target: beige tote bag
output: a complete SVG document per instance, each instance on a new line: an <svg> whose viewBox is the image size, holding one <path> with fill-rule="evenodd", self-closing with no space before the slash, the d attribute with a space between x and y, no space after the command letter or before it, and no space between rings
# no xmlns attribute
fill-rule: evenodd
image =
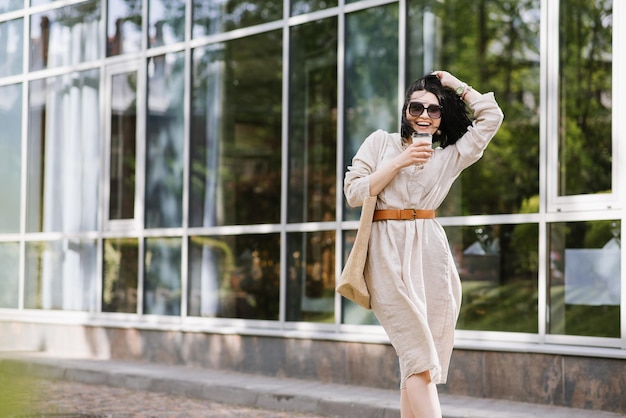
<svg viewBox="0 0 626 418"><path fill-rule="evenodd" d="M377 196L370 196L365 199L362 207L359 225L354 244L347 260L346 264L336 285L336 291L343 296L348 299L367 309L371 309L370 300L370 294L364 276L364 272L374 211L376 206Z"/></svg>
<svg viewBox="0 0 626 418"><path fill-rule="evenodd" d="M364 276L364 270L367 257L371 228L377 201L377 196L370 196L365 198L362 207L359 225L354 244L345 265L340 277L336 284L336 291L341 295L366 309L371 309L370 296ZM382 160L389 140L389 135L385 135L378 152L377 167Z"/></svg>

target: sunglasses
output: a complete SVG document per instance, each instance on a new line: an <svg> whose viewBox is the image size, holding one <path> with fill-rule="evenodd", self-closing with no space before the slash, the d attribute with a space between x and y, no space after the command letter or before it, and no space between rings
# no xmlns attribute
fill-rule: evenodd
<svg viewBox="0 0 626 418"><path fill-rule="evenodd" d="M426 107L423 103L419 102L409 102L408 110L410 115L418 117L422 115L426 108L427 113L430 118L437 119L441 118L443 106L439 105L434 105L432 104Z"/></svg>

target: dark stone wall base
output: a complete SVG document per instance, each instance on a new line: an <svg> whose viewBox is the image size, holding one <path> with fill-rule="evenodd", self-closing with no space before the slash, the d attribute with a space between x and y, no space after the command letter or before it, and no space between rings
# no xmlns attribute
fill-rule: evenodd
<svg viewBox="0 0 626 418"><path fill-rule="evenodd" d="M626 396L623 391L626 386L626 360L618 359L531 353L455 350L453 356L447 384L439 387L440 392L468 396L512 400L532 403L571 407L583 409L601 410L626 414Z"/></svg>
<svg viewBox="0 0 626 418"><path fill-rule="evenodd" d="M393 348L389 345L325 340L195 332L148 330L72 325L44 324L0 321L0 351L41 351L54 356L141 361L202 367L274 376L280 376L391 389L399 388L398 362ZM614 412L626 414L626 360L551 354L464 350L456 349L453 355L447 384L438 386L441 393L486 398L491 398Z"/></svg>

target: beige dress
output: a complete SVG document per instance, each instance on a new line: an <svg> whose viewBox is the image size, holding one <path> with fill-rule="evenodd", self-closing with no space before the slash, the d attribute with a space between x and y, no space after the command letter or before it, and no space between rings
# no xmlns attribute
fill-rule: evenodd
<svg viewBox="0 0 626 418"><path fill-rule="evenodd" d="M454 340L454 332L461 301L461 286L459 277L443 227L435 219L419 219L408 221L397 220L375 221L372 226L365 272L365 278L371 294L372 310L385 330L399 358L402 387L406 385L406 379L414 374L430 371L432 381L438 384L446 382ZM421 167L413 166L405 168L390 182L378 196L376 209L399 208L438 209L461 171L480 159L489 142L500 127L503 115L495 100L493 93L486 93L469 105L474 111L475 121L466 134L453 145L435 150L433 157ZM350 207L360 206L369 192L369 175L403 151L401 136L397 133L391 134L378 129L366 139L354 157L345 177L344 191Z"/></svg>

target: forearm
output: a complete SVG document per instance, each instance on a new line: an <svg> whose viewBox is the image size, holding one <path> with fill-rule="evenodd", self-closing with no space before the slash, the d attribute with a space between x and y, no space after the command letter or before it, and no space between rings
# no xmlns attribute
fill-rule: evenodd
<svg viewBox="0 0 626 418"><path fill-rule="evenodd" d="M370 187L370 195L374 196L379 194L394 178L403 168L416 165L423 165L432 157L433 153L432 144L428 141L421 141L408 145L404 151L378 168L375 172L371 173L369 181Z"/></svg>
<svg viewBox="0 0 626 418"><path fill-rule="evenodd" d="M370 196L376 196L389 184L402 168L400 164L394 159L385 164L378 168L375 172L370 175Z"/></svg>
<svg viewBox="0 0 626 418"><path fill-rule="evenodd" d="M482 155L484 150L497 132L502 122L504 116L495 99L493 92L480 95L469 103L474 114L475 118L472 124L465 135L457 141L456 146L459 153L466 162L465 167L478 160Z"/></svg>
<svg viewBox="0 0 626 418"><path fill-rule="evenodd" d="M483 94L479 92L469 85L465 87L461 97L466 103L471 103L476 100L480 98Z"/></svg>

